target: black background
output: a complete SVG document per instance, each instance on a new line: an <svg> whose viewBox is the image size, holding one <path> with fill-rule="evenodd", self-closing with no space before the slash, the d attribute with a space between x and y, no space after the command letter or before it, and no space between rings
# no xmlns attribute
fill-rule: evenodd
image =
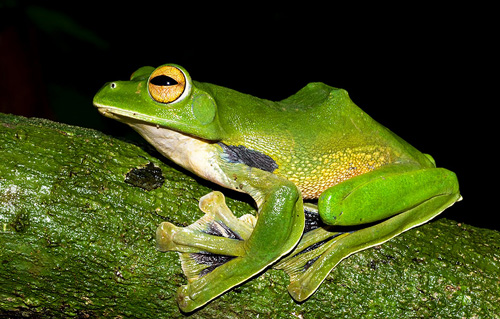
<svg viewBox="0 0 500 319"><path fill-rule="evenodd" d="M431 154L439 165L457 173L464 200L445 212L444 217L492 229L499 229L493 192L497 184L497 164L496 101L491 93L497 91L498 73L493 51L498 38L488 7L461 5L439 7L429 3L341 5L336 2L300 2L296 5L249 2L232 2L222 6L208 4L142 1L131 3L113 1L92 3L40 1L0 1L0 112L49 118L57 121L98 129L115 136L131 132L124 125L101 117L92 105L92 97L105 82L126 79L139 67L146 65L156 66L166 63L176 63L184 66L195 80L214 83L267 99L278 100L293 94L309 82L318 81L346 89L355 103L374 118L422 151Z"/></svg>

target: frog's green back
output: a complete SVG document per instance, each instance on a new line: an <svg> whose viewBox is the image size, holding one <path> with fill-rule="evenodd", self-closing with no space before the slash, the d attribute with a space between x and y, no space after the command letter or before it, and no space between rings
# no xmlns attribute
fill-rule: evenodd
<svg viewBox="0 0 500 319"><path fill-rule="evenodd" d="M319 134L327 139L333 135L346 135L346 130L372 125L374 121L353 103L345 90L331 87L321 83L310 83L295 94L281 101L270 101L225 88L206 83L196 83L196 85L209 93L216 101L221 125L226 133L225 142L245 141L249 138L269 136L277 139L282 143L281 134L286 131L295 141L304 139L307 143L311 143L311 138ZM348 134L352 137L360 134Z"/></svg>
<svg viewBox="0 0 500 319"><path fill-rule="evenodd" d="M349 178L368 172L389 163L400 162L412 162L421 166L432 166L427 158L417 150L375 121L352 102L345 90L331 87L321 83L311 83L290 97L278 102L261 99L232 90L203 83L196 83L204 90L208 91L216 101L219 115L219 120L228 137L221 142L230 145L240 145L270 156L276 163L278 168L273 172L290 180L299 186L305 198L317 198L323 190Z"/></svg>

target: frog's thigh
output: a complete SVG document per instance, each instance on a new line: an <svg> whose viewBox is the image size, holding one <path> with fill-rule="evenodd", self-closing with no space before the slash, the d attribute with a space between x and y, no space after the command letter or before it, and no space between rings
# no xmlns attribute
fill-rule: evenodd
<svg viewBox="0 0 500 319"><path fill-rule="evenodd" d="M321 234L332 227L311 231L326 238L319 247L315 246L305 254L292 252L288 258L287 264L280 267L290 274L291 282L288 289L293 298L300 301L309 297L319 286L333 268L343 259L356 252L382 243L407 230L427 222L459 199L458 183L454 174L442 169L430 169L425 172L417 170L405 173L398 169L391 171L400 175L398 181L415 186L403 185L402 189L419 193L417 186L420 182L420 187L429 187L433 190L432 195L426 196L422 195L412 196L410 201L401 197L406 197L400 192L396 192L395 196L388 198L394 201L413 202L412 206L402 211L390 211L393 217L372 226L350 233L339 233ZM357 195L362 199L361 194L374 205L388 206L393 208L397 207L383 201L377 201L365 192L361 192ZM374 174L374 177L390 182L388 188L395 187L395 181L387 176L388 170L383 174ZM383 190L379 187L374 187L371 191L383 197ZM365 180L357 185L352 185L356 188L367 187L370 183ZM354 194L345 191L339 198L345 200ZM358 220L360 216L355 215L354 220ZM377 208L373 206L372 210L377 212ZM419 202L415 202L419 198L424 198ZM372 211L364 211L365 215ZM382 215L387 217L385 210ZM431 182L437 185L431 187ZM350 212L345 209L344 214ZM305 258L307 254L312 258ZM317 254L315 250L321 250ZM423 173L426 177L421 176Z"/></svg>
<svg viewBox="0 0 500 319"><path fill-rule="evenodd" d="M209 229L205 226L199 227L195 226L185 230L177 229L173 237L167 240L175 242L173 246L160 246L170 250L182 251L181 260L185 258L190 260L192 276L188 284L179 288L178 293L178 302L181 309L187 312L194 310L226 291L250 278L263 270L282 256L292 250L300 239L304 225L304 215L300 193L293 184L277 177L267 177L275 181L267 181L267 188L262 191L263 203L259 208L259 216L253 230L241 224L234 216L226 214L222 217L217 217L215 223L209 223ZM157 238L161 243L165 234L164 230L159 230ZM209 267L199 268L214 258L218 259ZM207 255L207 251L217 254L226 252L230 256L218 255ZM219 205L208 205L210 210L218 210ZM221 228L217 232L212 231L214 225ZM193 275L193 269L198 267L198 273ZM199 232L194 236L190 236L192 231ZM183 260L183 267L186 273L186 264ZM217 234L211 235L218 232L227 234L223 235ZM202 245L206 241L206 251ZM194 241L191 245L189 238Z"/></svg>
<svg viewBox="0 0 500 319"><path fill-rule="evenodd" d="M399 165L390 165L378 170L355 177L328 189L320 196L318 207L322 220L328 225L357 225L369 223L381 220L407 210L436 196L446 195L458 193L458 184L455 174L445 169L437 168L418 169L411 166Z"/></svg>

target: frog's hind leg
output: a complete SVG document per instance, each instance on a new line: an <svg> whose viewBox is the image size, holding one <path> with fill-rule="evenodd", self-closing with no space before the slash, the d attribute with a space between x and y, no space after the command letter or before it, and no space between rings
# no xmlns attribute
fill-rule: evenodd
<svg viewBox="0 0 500 319"><path fill-rule="evenodd" d="M376 224L366 225L353 225L349 227L363 227L352 232L340 233L331 231L335 226L328 226L324 225L305 234L295 249L289 256L281 261L275 267L286 271L290 276L289 292L295 300L302 301L312 295L334 267L344 259L357 252L381 244L406 231L422 224L432 219L461 198L459 193L457 180L453 173L442 169L418 170L389 175L375 181L383 181L385 187L371 187L373 183L360 183L362 187L349 187L345 189L354 190L344 197L339 191L342 184L331 189L332 193L339 194L340 199L347 200L355 199L363 202L368 201L356 191L363 191L363 186L370 186L370 191L361 194L371 196L372 206L365 207L368 211L357 216L364 216L380 207L385 207L389 205L390 199L383 197L391 186L397 186L399 190L406 186L411 187L407 196L414 196L419 200L405 201L404 194L396 193L399 197L392 198L399 204L409 202L401 212L393 211L395 215ZM343 206L343 211L336 217L345 216L351 212L359 213L360 205L353 207ZM425 193L434 186L429 196ZM351 183L358 183L353 177ZM340 201L334 201L334 205L338 205Z"/></svg>
<svg viewBox="0 0 500 319"><path fill-rule="evenodd" d="M332 231L333 227L323 223L321 219L316 206L309 204L304 204L305 222L305 226L304 233L299 243L291 253L272 267L284 270L290 277L291 286L295 283L300 282L304 282L304 277L308 269L314 265L331 247L354 231L344 232ZM296 300L302 301L294 296Z"/></svg>
<svg viewBox="0 0 500 319"><path fill-rule="evenodd" d="M160 251L175 251L179 252L182 268L189 282L193 282L234 258L243 254L241 250L241 242L248 239L254 227L256 220L254 216L249 214L236 218L225 203L224 195L219 192L213 192L201 197L199 207L206 214L194 223L187 227L179 227L167 222L162 223L157 229L157 246Z"/></svg>

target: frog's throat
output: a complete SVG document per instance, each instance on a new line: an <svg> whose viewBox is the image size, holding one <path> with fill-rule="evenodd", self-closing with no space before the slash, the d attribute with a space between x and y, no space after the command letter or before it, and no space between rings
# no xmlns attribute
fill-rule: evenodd
<svg viewBox="0 0 500 319"><path fill-rule="evenodd" d="M105 116L122 122L130 126L135 130L147 141L157 149L162 154L184 168L203 178L222 185L224 181L221 177L225 176L217 163L218 153L214 143L195 138L153 123L152 118L121 109L97 104L99 112Z"/></svg>
<svg viewBox="0 0 500 319"><path fill-rule="evenodd" d="M202 140L156 125L138 121L127 123L142 136L162 154L184 168L203 178L222 185L228 185L224 174L219 165L219 153L216 144Z"/></svg>

